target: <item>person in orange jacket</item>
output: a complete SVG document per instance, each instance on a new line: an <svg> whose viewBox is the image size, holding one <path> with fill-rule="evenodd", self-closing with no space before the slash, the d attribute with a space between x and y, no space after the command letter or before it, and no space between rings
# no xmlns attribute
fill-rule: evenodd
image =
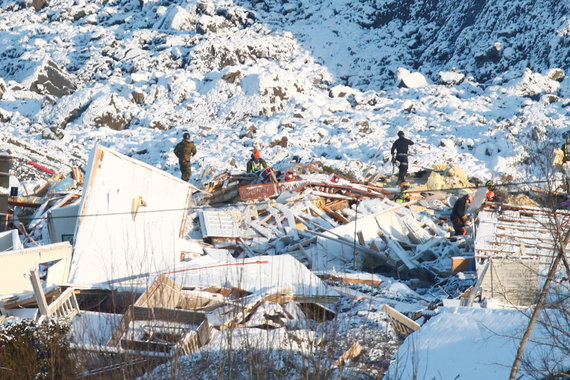
<svg viewBox="0 0 570 380"><path fill-rule="evenodd" d="M261 158L261 154L259 150L255 149L251 156L251 158L247 163L246 168L246 172L249 173L254 173L267 168L267 164L265 160Z"/></svg>

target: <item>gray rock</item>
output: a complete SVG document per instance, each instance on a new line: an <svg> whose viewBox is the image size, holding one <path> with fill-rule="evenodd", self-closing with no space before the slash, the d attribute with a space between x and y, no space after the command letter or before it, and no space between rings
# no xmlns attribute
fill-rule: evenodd
<svg viewBox="0 0 570 380"><path fill-rule="evenodd" d="M32 0L30 4L36 11L38 11L45 7L47 3L47 0Z"/></svg>
<svg viewBox="0 0 570 380"><path fill-rule="evenodd" d="M38 70L37 76L30 86L30 90L42 94L47 94L60 97L73 93L77 88L71 76L59 68L57 64L50 60L47 60L43 67Z"/></svg>
<svg viewBox="0 0 570 380"><path fill-rule="evenodd" d="M139 90L134 90L131 95L133 99L136 104L143 104L145 99L145 93Z"/></svg>
<svg viewBox="0 0 570 380"><path fill-rule="evenodd" d="M4 98L3 97L7 92L7 88L5 83L3 79L0 78L0 99Z"/></svg>

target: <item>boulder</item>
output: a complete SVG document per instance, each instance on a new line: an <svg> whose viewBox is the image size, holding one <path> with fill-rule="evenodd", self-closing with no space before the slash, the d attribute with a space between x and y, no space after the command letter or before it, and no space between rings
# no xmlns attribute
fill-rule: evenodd
<svg viewBox="0 0 570 380"><path fill-rule="evenodd" d="M398 86L406 88L415 88L428 86L429 84L425 77L421 73L417 72L411 72L404 68L398 68L397 74L398 82Z"/></svg>
<svg viewBox="0 0 570 380"><path fill-rule="evenodd" d="M188 12L179 6L171 6L167 11L162 18L157 24L156 27L159 29L167 29L183 31L195 31L196 19Z"/></svg>
<svg viewBox="0 0 570 380"><path fill-rule="evenodd" d="M131 94L134 102L137 104L143 104L145 100L145 96L144 91L136 89L138 90L133 90Z"/></svg>
<svg viewBox="0 0 570 380"><path fill-rule="evenodd" d="M8 91L5 83L3 79L1 77L0 79L0 99L2 99L7 92Z"/></svg>
<svg viewBox="0 0 570 380"><path fill-rule="evenodd" d="M552 80L560 82L565 78L565 71L559 68L555 68L553 69L552 69L547 73L547 77Z"/></svg>
<svg viewBox="0 0 570 380"><path fill-rule="evenodd" d="M440 84L449 85L455 85L461 83L465 79L465 75L463 73L459 73L454 71L443 71L438 73L440 78L439 81Z"/></svg>
<svg viewBox="0 0 570 380"><path fill-rule="evenodd" d="M39 11L46 6L47 2L47 0L33 0L28 4L31 6L37 11Z"/></svg>
<svg viewBox="0 0 570 380"><path fill-rule="evenodd" d="M8 111L1 108L0 109L0 122L9 122L12 117L12 113Z"/></svg>
<svg viewBox="0 0 570 380"><path fill-rule="evenodd" d="M29 87L30 90L43 95L52 95L57 97L61 97L73 93L77 88L72 77L62 69L54 62L49 59L45 59L37 68L34 73L34 76L30 79L31 83Z"/></svg>

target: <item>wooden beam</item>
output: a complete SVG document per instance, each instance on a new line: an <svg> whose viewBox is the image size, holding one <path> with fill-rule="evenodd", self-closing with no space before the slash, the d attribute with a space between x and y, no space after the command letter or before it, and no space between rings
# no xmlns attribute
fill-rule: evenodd
<svg viewBox="0 0 570 380"><path fill-rule="evenodd" d="M41 285L38 273L38 268L33 268L35 269L30 270L30 280L34 291L34 295L40 312L44 317L49 317L49 310L48 306L43 289Z"/></svg>
<svg viewBox="0 0 570 380"><path fill-rule="evenodd" d="M384 305L383 310L387 315L393 328L402 336L404 337L410 334L415 331L419 330L421 327L418 323L407 317L393 308L388 305Z"/></svg>
<svg viewBox="0 0 570 380"><path fill-rule="evenodd" d="M174 344L170 343L157 342L149 341L145 341L125 339L121 339L121 348L132 350L149 351L165 353L170 353Z"/></svg>
<svg viewBox="0 0 570 380"><path fill-rule="evenodd" d="M204 312L193 311L187 310L156 307L151 308L135 306L130 306L133 312L132 315L132 320L154 320L174 322L188 324L198 324L207 319Z"/></svg>

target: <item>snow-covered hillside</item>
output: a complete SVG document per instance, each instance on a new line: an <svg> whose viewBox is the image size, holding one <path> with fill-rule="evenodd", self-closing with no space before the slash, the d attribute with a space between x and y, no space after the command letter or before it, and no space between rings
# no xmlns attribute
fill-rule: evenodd
<svg viewBox="0 0 570 380"><path fill-rule="evenodd" d="M568 125L569 80L563 70L570 61L569 3L521 0L488 3L440 1L270 1L127 1L42 0L1 3L0 116L3 148L21 160L32 159L57 170L85 161L89 150L99 142L177 175L179 167L171 149L185 131L190 132L198 147L193 180L198 185L209 176L225 170L242 171L253 145L261 147L266 158L277 167L296 155L306 162L316 159L360 176L365 169L388 172L383 160L398 130L402 129L416 142L411 171L442 162L456 163L478 178L523 177L529 141L542 139L557 146Z"/></svg>

